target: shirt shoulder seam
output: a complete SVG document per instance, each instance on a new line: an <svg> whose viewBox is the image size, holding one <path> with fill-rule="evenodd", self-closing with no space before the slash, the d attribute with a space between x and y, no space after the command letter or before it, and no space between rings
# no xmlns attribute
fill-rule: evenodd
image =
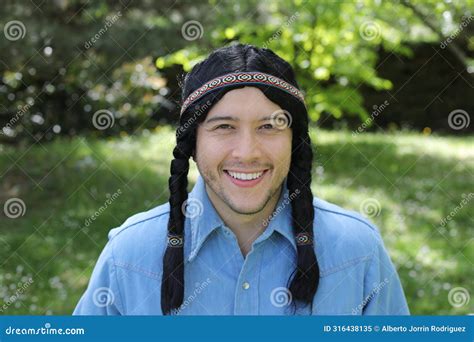
<svg viewBox="0 0 474 342"><path fill-rule="evenodd" d="M348 213L340 212L321 207L317 205L313 205L314 208L317 208L321 210L339 215L348 217L358 221L362 223L368 227L373 231L376 231L372 224L368 223L368 222L357 217L349 214Z"/></svg>
<svg viewBox="0 0 474 342"><path fill-rule="evenodd" d="M137 222L132 223L124 227L117 227L119 228L123 228L115 234L110 240L112 240L116 237L121 233L129 228L130 228L141 223L157 218L166 214L170 214L168 213L171 211L167 210L163 212L162 212L151 217L146 218L141 220Z"/></svg>

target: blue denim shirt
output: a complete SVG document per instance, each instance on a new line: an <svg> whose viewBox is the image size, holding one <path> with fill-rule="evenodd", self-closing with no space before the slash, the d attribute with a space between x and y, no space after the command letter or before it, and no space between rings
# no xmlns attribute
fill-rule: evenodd
<svg viewBox="0 0 474 342"><path fill-rule="evenodd" d="M202 177L199 177L189 197L202 203L197 213L186 218L184 254L185 266L185 286L184 301L177 315L361 315L395 315L410 314L397 273L389 257L377 228L357 213L348 211L315 197L313 203L315 211L314 229L315 235L315 249L320 268L320 283L312 305L293 301L287 288L288 280L296 264L296 248L291 221L291 205L286 180L272 219L264 232L255 240L249 253L243 257L234 234L224 223L209 200ZM110 231L109 240L96 263L88 287L73 312L78 315L162 315L160 301L161 293L162 262L167 240L167 224L169 216L169 204L163 204L155 208L128 218L121 226Z"/></svg>

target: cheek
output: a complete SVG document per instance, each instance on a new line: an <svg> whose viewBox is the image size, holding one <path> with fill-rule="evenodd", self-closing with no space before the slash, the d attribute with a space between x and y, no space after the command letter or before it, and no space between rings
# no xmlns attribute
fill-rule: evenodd
<svg viewBox="0 0 474 342"><path fill-rule="evenodd" d="M281 167L285 168L284 172L287 173L290 167L292 157L291 150L291 144L288 148L288 146L286 146L286 149L282 149L282 151L286 151L280 155L280 157L282 161Z"/></svg>
<svg viewBox="0 0 474 342"><path fill-rule="evenodd" d="M209 137L204 136L200 138L199 135L196 141L196 162L200 167L208 169L217 167L222 161L224 157L224 149L222 148L222 144L217 144L215 140Z"/></svg>
<svg viewBox="0 0 474 342"><path fill-rule="evenodd" d="M292 153L292 145L291 136L288 136L281 139L278 139L268 146L267 151L268 155L272 158L274 162L276 167L283 168L288 168L291 161Z"/></svg>

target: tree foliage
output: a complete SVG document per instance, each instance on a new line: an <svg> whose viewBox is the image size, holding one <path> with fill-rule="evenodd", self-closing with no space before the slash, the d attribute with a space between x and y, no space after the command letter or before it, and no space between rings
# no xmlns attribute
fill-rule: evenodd
<svg viewBox="0 0 474 342"><path fill-rule="evenodd" d="M19 2L8 0L0 4L0 17L4 34L0 38L0 134L0 140L9 141L21 139L48 140L59 134L73 135L84 132L96 134L116 134L120 132L154 127L160 119L170 120L177 113L179 96L177 78L180 73L188 70L215 48L238 41L270 48L287 60L295 67L300 85L305 93L311 119L316 122L324 112L337 118L358 117L363 120L368 116L360 89L362 85L381 90L392 88L392 83L377 74L378 53L382 49L401 55L410 56L409 42L443 41L451 35L455 38L446 46L458 52L467 68L472 68L473 37L472 0L438 2L433 0L421 2L383 1L366 0L356 1L311 0L259 1L253 0L238 2L212 0L196 3L167 0L156 3L147 0L125 1L104 1L60 0L52 2ZM92 123L93 114L100 110L106 110L112 114L113 125L105 130L98 130ZM11 39L16 31L10 31L12 24L18 22L19 38Z"/></svg>

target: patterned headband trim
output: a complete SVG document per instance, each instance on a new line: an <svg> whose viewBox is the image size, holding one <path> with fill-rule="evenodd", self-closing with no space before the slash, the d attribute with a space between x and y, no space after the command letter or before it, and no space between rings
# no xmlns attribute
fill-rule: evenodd
<svg viewBox="0 0 474 342"><path fill-rule="evenodd" d="M183 240L184 242L183 235L174 235L168 234L167 239L167 243L169 247L174 248L179 248L183 246Z"/></svg>
<svg viewBox="0 0 474 342"><path fill-rule="evenodd" d="M313 243L313 241L310 234L305 232L304 232L296 235L296 244L300 246L309 245Z"/></svg>
<svg viewBox="0 0 474 342"><path fill-rule="evenodd" d="M260 84L274 87L284 91L291 95L295 96L298 100L304 103L304 96L298 89L287 82L275 76L260 72L236 72L217 77L209 81L188 96L188 97L183 103L180 115L194 102L209 93L218 89L234 84Z"/></svg>

